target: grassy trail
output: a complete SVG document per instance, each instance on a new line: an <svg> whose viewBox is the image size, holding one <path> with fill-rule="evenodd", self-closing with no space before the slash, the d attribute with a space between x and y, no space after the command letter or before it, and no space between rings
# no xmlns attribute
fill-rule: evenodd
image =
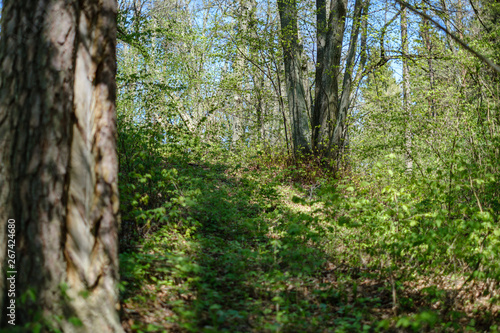
<svg viewBox="0 0 500 333"><path fill-rule="evenodd" d="M123 242L121 255L122 301L122 321L127 332L364 332L387 331L399 332L426 331L453 332L467 329L473 320L476 328L491 325L493 319L462 311L451 304L458 295L441 283L441 288L426 288L425 282L416 283L380 266L363 253L356 240L363 231L332 226L321 212L321 203L308 200L316 198L308 186L294 184L286 180L278 169L252 170L220 164L199 164L180 162L169 166L176 176L171 179L172 194L168 209L159 213L166 215L161 227L148 227L144 240L134 247Z"/></svg>

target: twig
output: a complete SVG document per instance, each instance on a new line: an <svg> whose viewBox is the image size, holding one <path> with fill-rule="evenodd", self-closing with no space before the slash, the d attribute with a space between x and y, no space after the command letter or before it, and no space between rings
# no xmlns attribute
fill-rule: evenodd
<svg viewBox="0 0 500 333"><path fill-rule="evenodd" d="M493 61L481 54L477 51L473 49L453 33L438 23L432 18L428 15L419 11L414 7L410 4L404 1L400 0L394 0L401 5L409 9L416 14L428 20L434 24L438 28L447 34L460 45L466 50L472 54L490 67L500 75L500 66L496 65Z"/></svg>

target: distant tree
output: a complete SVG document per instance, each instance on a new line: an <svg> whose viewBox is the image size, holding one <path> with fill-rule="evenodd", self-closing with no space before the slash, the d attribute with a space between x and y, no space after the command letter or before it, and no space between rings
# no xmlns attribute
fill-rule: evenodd
<svg viewBox="0 0 500 333"><path fill-rule="evenodd" d="M401 11L400 23L401 39L402 65L402 81L403 113L406 118L410 117L409 101L410 91L409 73L408 56L409 56L408 25L407 10L404 6ZM405 136L406 160L406 165L408 170L411 171L413 167L413 163L411 155L411 134L406 121L405 126Z"/></svg>
<svg viewBox="0 0 500 333"><path fill-rule="evenodd" d="M65 0L5 0L0 44L0 226L2 232L0 262L3 266L6 261L5 234L7 219L16 219L16 266L17 326L29 325L28 331L42 327L42 331L85 332L122 332L117 312L118 300L118 262L117 249L118 211L115 102L115 78L116 0L69 1ZM1 277L0 299L6 299L5 276L4 272ZM11 328L5 321L5 306L1 305L2 326Z"/></svg>

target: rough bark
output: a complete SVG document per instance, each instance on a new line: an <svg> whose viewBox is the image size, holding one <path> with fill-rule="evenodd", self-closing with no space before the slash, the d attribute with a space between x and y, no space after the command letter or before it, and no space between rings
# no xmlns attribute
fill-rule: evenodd
<svg viewBox="0 0 500 333"><path fill-rule="evenodd" d="M316 0L317 12L317 63L315 77L315 98L312 116L313 142L313 149L321 154L326 154L325 150L332 135L337 118L339 99L339 87L338 83L341 67L342 45L344 37L347 0L332 0L330 6L330 12L327 19L326 0Z"/></svg>
<svg viewBox="0 0 500 333"><path fill-rule="evenodd" d="M353 17L353 26L351 31L350 42L347 54L341 94L339 102L338 101L336 120L334 130L329 142L329 155L338 161L345 146L347 134L347 120L350 103L351 94L353 79L353 71L355 63L355 56L357 45L357 41L359 33L362 14L363 0L356 0Z"/></svg>
<svg viewBox="0 0 500 333"><path fill-rule="evenodd" d="M347 127L346 123L350 101L353 82L353 71L355 64L355 57L362 16L368 9L368 0L356 0L353 16L353 24L349 42L350 42L344 67L345 72L341 73L342 49L345 27L345 18L347 10L347 0L332 0L330 4L330 12L327 21L326 0L317 0L317 61L315 81L315 99L312 117L313 140L313 149L317 154L338 159L345 146L346 141ZM342 88L339 87L339 76L343 74ZM364 63L366 55L362 55L362 59Z"/></svg>
<svg viewBox="0 0 500 333"><path fill-rule="evenodd" d="M5 0L0 51L0 143L1 150L0 177L0 230L5 230L7 219L16 219L16 294L18 298L31 291L36 298L17 308L17 326L39 320L45 327L68 332L122 332L116 309L118 300L116 284L118 277L117 237L118 215L115 98L115 74L116 0L94 0L80 1L58 0ZM5 263L5 248L0 252L0 263ZM5 288L0 284L0 295L5 298ZM2 306L2 321L6 317ZM82 325L74 325L79 320Z"/></svg>
<svg viewBox="0 0 500 333"><path fill-rule="evenodd" d="M447 5L445 0L440 0L440 3L445 15L443 15L443 19L446 29L450 31L450 13L448 10ZM456 51L454 47L452 45L450 36L446 34L446 42L447 46L451 52L455 53Z"/></svg>
<svg viewBox="0 0 500 333"><path fill-rule="evenodd" d="M299 41L297 17L297 7L296 0L278 0L278 7L280 19L284 57L288 104L290 115L290 119L294 154L310 152L310 137L309 122L307 110L306 92L304 88L302 69L302 46Z"/></svg>

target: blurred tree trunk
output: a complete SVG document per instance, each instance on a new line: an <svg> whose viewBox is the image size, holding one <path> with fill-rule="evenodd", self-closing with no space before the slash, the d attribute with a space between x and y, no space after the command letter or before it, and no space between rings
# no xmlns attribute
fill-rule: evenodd
<svg viewBox="0 0 500 333"><path fill-rule="evenodd" d="M243 93L245 89L245 81L244 76L245 66L245 60L242 54L236 51L235 58L235 71L238 77L235 89L234 98L234 107L231 125L232 125L231 148L235 149L243 133L243 119L244 114L243 99ZM247 23L246 19L247 11L244 1L239 1L238 12L242 15L238 20L237 25L239 32L246 31L247 27ZM239 47L242 52L245 52L245 45L240 45Z"/></svg>
<svg viewBox="0 0 500 333"><path fill-rule="evenodd" d="M0 229L5 230L8 219L16 219L16 297L32 294L22 306L17 300L17 326L36 321L44 325L44 330L59 330L65 332L122 332L116 309L118 305L118 264L117 247L118 211L115 100L115 76L116 0L69 1L65 0L4 0L2 34L0 41L0 140L1 153L0 174ZM5 264L5 239L1 239L0 262ZM1 319L6 327L5 306L1 306ZM0 295L4 300L6 288L0 285Z"/></svg>

